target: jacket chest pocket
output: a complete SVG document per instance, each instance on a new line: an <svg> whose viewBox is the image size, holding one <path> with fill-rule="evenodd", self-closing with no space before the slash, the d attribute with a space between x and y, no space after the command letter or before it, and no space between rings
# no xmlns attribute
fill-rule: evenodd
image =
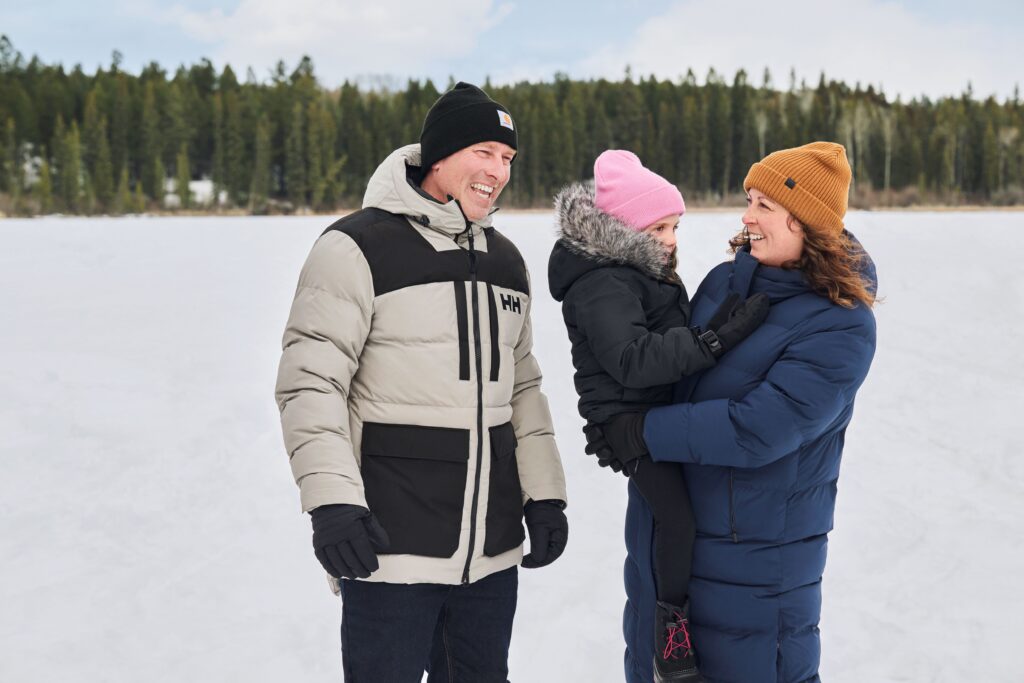
<svg viewBox="0 0 1024 683"><path fill-rule="evenodd" d="M361 472L368 506L387 532L390 540L389 554L409 554L433 557L452 557L457 550L460 536L469 456L469 430L366 422L363 426L361 446Z"/></svg>
<svg viewBox="0 0 1024 683"><path fill-rule="evenodd" d="M525 538L522 522L523 516L522 492L515 453L517 442L512 424L511 422L490 428L490 467L484 553L489 556L495 556L508 551L521 545Z"/></svg>

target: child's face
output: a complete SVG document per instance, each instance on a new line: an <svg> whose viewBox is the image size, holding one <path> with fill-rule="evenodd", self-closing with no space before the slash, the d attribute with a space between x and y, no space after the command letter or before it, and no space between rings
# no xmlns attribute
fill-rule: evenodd
<svg viewBox="0 0 1024 683"><path fill-rule="evenodd" d="M665 258L667 262L676 249L677 244L676 237L676 232L679 223L680 215L671 215L663 218L645 228L643 232L649 235L659 243L663 248L665 252Z"/></svg>

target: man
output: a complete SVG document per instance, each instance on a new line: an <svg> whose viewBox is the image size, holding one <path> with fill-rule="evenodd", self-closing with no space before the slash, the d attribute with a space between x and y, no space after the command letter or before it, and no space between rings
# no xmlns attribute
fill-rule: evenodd
<svg viewBox="0 0 1024 683"><path fill-rule="evenodd" d="M343 600L341 635L345 680L360 683L414 683L428 670L430 681L506 682L508 650L517 595L517 565L536 568L554 561L566 546L565 484L539 368L531 352L530 285L523 259L513 244L490 226L494 203L508 181L517 148L517 130L508 110L474 86L461 82L435 102L424 121L419 143L395 150L371 176L361 210L334 223L317 240L303 268L284 337L276 394L292 470L300 489L303 510L311 513L314 551ZM523 558L523 515L530 533L530 554Z"/></svg>

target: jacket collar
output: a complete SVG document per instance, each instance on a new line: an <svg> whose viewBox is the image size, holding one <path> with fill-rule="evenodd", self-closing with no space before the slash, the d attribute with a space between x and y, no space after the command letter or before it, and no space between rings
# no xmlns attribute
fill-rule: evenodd
<svg viewBox="0 0 1024 683"><path fill-rule="evenodd" d="M750 254L750 246L746 245L737 251L730 279L730 289L744 297L757 293L766 293L772 302L780 301L811 290L801 270L787 269L763 265ZM862 254L860 269L861 276L867 281L870 289L877 290L877 277L874 263L855 236L844 230L854 248Z"/></svg>
<svg viewBox="0 0 1024 683"><path fill-rule="evenodd" d="M394 214L406 216L417 225L443 233L453 238L466 231L469 222L455 200L443 204L426 195L409 177L408 167L419 167L421 162L420 144L416 143L401 147L390 154L378 167L370 178L362 203L363 208L378 208ZM481 229L491 227L491 215L472 223L474 234L479 233Z"/></svg>

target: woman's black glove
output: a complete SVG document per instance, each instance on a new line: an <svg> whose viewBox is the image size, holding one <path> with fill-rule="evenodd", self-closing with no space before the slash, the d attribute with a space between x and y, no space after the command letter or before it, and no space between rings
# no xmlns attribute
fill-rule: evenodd
<svg viewBox="0 0 1024 683"><path fill-rule="evenodd" d="M705 343L716 358L727 352L748 336L763 323L769 312L769 300L766 294L758 293L741 302L739 294L734 292L729 294L713 315L705 327L706 331L700 334L699 338Z"/></svg>
<svg viewBox="0 0 1024 683"><path fill-rule="evenodd" d="M583 429L588 442L584 452L597 456L599 465L612 468L616 472L623 472L627 477L637 468L640 458L649 454L643 435L645 412L620 413L599 425L588 424Z"/></svg>
<svg viewBox="0 0 1024 683"><path fill-rule="evenodd" d="M335 578L366 578L379 568L377 553L388 549L389 539L386 532L372 513L364 507L348 504L334 504L317 507L311 511L313 534L313 545L316 557L327 572Z"/></svg>
<svg viewBox="0 0 1024 683"><path fill-rule="evenodd" d="M552 563L562 554L567 543L568 523L563 509L565 504L560 500L546 500L534 501L530 500L524 507L524 514L530 540L530 553L523 558L522 564L523 568L538 568Z"/></svg>

